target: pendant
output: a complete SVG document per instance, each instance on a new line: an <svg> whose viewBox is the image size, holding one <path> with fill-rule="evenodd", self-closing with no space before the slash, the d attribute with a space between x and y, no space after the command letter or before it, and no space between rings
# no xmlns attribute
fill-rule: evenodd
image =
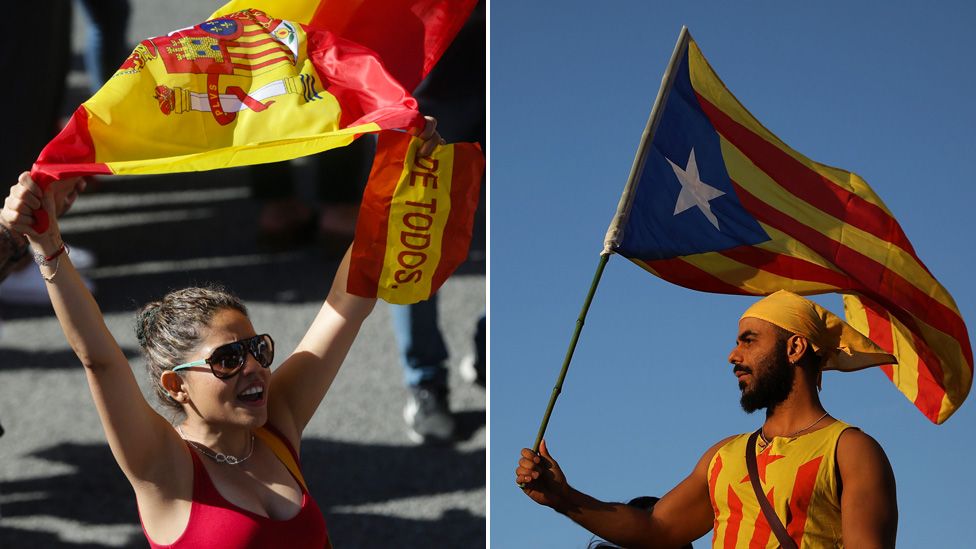
<svg viewBox="0 0 976 549"><path fill-rule="evenodd" d="M225 454L218 451L214 457L216 462L221 463L226 463L231 465L235 465L239 463L239 459L234 456Z"/></svg>

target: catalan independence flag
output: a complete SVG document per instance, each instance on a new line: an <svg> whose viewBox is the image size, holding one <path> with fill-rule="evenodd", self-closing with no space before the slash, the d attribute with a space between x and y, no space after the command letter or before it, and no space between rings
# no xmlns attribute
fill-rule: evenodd
<svg viewBox="0 0 976 549"><path fill-rule="evenodd" d="M964 401L972 384L973 356L967 329L953 298L924 265L891 212L862 178L855 174L812 161L785 144L757 121L734 97L705 60L697 44L683 30L669 71L670 85L664 85L616 217L607 236L606 251L619 253L653 274L690 289L726 294L767 295L783 288L800 294L842 292L848 322L899 359L897 365L881 366L887 377L934 423L943 423Z"/></svg>

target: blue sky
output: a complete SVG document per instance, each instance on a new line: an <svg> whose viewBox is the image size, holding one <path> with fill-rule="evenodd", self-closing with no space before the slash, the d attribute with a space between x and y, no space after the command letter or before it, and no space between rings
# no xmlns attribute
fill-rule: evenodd
<svg viewBox="0 0 976 549"><path fill-rule="evenodd" d="M740 101L775 134L810 158L858 173L868 181L898 219L924 262L954 297L972 331L976 316L972 218L976 192L971 167L976 154L972 28L976 25L976 8L969 2L772 3L582 2L521 2L494 0L491 4L491 336L490 530L492 547L585 547L590 535L570 521L527 500L512 482L518 449L532 444L649 112L681 25L687 25L710 63ZM753 299L697 293L660 281L620 257L610 258L546 438L573 486L602 499L625 500L640 495L662 495L688 474L703 450L725 435L756 429L763 417L740 411L736 383L726 359L735 337L736 319ZM971 546L969 496L976 486L970 467L976 447L976 411L969 401L942 427L929 423L876 368L856 373L826 373L822 399L830 413L864 429L883 444L897 476L900 515L899 546ZM826 295L817 300L840 314L840 298ZM708 547L710 536L695 545Z"/></svg>

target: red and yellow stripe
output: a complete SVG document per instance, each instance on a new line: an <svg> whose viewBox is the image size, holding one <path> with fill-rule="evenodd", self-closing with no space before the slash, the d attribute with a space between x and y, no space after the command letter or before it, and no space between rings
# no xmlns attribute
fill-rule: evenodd
<svg viewBox="0 0 976 549"><path fill-rule="evenodd" d="M466 258L472 232L473 220L479 197L481 174L484 168L484 159L477 145L466 143L439 146L427 159L416 155L421 140L399 132L383 132L378 142L376 158L368 181L358 219L347 288L350 293L366 297L378 297L395 304L409 304L428 299Z"/></svg>
<svg viewBox="0 0 976 549"><path fill-rule="evenodd" d="M269 36L269 31L260 25L252 24L245 24L241 35L237 40L225 42L226 47L234 68L234 74L240 76L249 76L254 71L281 63L289 63L293 61L291 51L279 41Z"/></svg>

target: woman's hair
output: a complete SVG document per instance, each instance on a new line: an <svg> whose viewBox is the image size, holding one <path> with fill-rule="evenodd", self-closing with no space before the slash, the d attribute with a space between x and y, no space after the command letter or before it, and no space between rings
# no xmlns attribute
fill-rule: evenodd
<svg viewBox="0 0 976 549"><path fill-rule="evenodd" d="M160 383L161 374L184 362L187 354L200 343L202 336L201 329L207 326L218 311L227 309L239 311L246 316L247 311L240 299L218 284L205 287L194 287L173 291L165 295L161 300L148 303L138 311L136 321L136 335L144 355L154 391L162 404L178 413L183 411L181 405L173 399Z"/></svg>

